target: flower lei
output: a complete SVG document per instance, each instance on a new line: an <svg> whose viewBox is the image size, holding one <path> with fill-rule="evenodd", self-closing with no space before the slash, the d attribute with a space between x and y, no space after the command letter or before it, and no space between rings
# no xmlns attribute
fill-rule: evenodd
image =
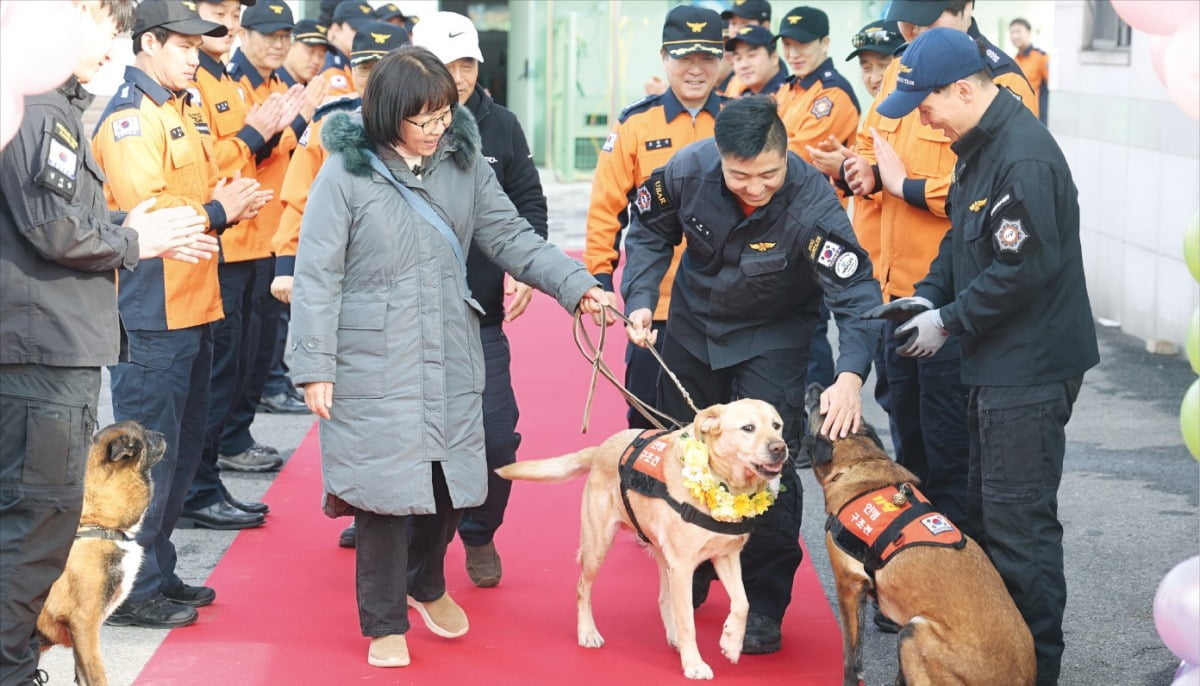
<svg viewBox="0 0 1200 686"><path fill-rule="evenodd" d="M763 514L774 502L776 495L772 487L756 493L732 495L726 484L719 482L709 469L709 458L707 448L703 443L685 432L680 435L683 457L683 465L682 474L685 487L689 490L692 497L704 503L710 511L712 517L718 521L733 522Z"/></svg>

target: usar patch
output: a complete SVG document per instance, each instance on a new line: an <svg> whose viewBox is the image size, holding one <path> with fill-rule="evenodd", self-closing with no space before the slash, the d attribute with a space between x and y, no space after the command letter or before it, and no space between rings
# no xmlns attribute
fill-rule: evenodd
<svg viewBox="0 0 1200 686"><path fill-rule="evenodd" d="M994 235L998 252L1005 253L1019 254L1029 235L1023 226L1020 219L1002 218L1001 222Z"/></svg>
<svg viewBox="0 0 1200 686"><path fill-rule="evenodd" d="M833 106L831 99L827 96L823 96L815 101L812 106L810 112L818 119L825 117L831 114Z"/></svg>

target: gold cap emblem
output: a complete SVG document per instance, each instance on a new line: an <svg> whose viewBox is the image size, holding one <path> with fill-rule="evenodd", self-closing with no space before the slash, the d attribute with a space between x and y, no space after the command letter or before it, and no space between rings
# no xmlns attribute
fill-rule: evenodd
<svg viewBox="0 0 1200 686"><path fill-rule="evenodd" d="M375 43L380 45L385 44L390 35L384 34L371 33L372 38L374 39Z"/></svg>
<svg viewBox="0 0 1200 686"><path fill-rule="evenodd" d="M691 29L693 33L700 33L706 26L708 22L687 22L687 26Z"/></svg>

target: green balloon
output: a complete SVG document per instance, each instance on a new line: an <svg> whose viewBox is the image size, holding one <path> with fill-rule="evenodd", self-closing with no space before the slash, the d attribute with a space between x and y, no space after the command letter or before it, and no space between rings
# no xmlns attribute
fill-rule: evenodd
<svg viewBox="0 0 1200 686"><path fill-rule="evenodd" d="M1200 379L1197 379L1184 395L1180 413L1181 429L1185 444L1193 457L1200 462Z"/></svg>
<svg viewBox="0 0 1200 686"><path fill-rule="evenodd" d="M1191 318L1186 336L1186 350L1187 358L1194 372L1200 375L1200 307L1193 314Z"/></svg>
<svg viewBox="0 0 1200 686"><path fill-rule="evenodd" d="M1184 259L1194 279L1200 283L1200 211L1197 211L1186 228L1184 234Z"/></svg>

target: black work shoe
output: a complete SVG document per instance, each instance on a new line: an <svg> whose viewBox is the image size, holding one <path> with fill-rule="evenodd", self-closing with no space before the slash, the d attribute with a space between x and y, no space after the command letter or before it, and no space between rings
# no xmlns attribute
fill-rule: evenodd
<svg viewBox="0 0 1200 686"><path fill-rule="evenodd" d="M746 632L744 636L742 652L746 654L767 654L779 651L781 646L781 622L761 614L750 611L747 618Z"/></svg>
<svg viewBox="0 0 1200 686"><path fill-rule="evenodd" d="M231 471L255 473L279 470L283 464L283 459L276 454L260 451L253 447L245 451L232 455L219 455L217 463L222 469Z"/></svg>
<svg viewBox="0 0 1200 686"><path fill-rule="evenodd" d="M717 577L715 569L710 561L705 561L698 566L694 572L692 583L692 599L693 609L697 609L706 601L711 584Z"/></svg>
<svg viewBox="0 0 1200 686"><path fill-rule="evenodd" d="M215 590L210 587L183 584L175 588L163 590L163 595L169 600L176 603L193 607L204 607L213 603L216 596Z"/></svg>
<svg viewBox="0 0 1200 686"><path fill-rule="evenodd" d="M346 548L356 548L356 526L352 524L340 533L338 541L338 546Z"/></svg>
<svg viewBox="0 0 1200 686"><path fill-rule="evenodd" d="M222 499L207 507L182 513L177 524L177 528L201 528L219 530L237 530L262 526L265 522L265 517L261 514L248 513L234 507Z"/></svg>
<svg viewBox="0 0 1200 686"><path fill-rule="evenodd" d="M285 393L281 393L276 395L262 397L258 406L259 411L270 413L293 414L304 414L309 412L307 406L302 402L297 401L291 394Z"/></svg>
<svg viewBox="0 0 1200 686"><path fill-rule="evenodd" d="M132 626L168 629L190 625L198 619L197 609L170 600L160 593L140 602L134 602L127 599L106 621L106 624L116 626Z"/></svg>
<svg viewBox="0 0 1200 686"><path fill-rule="evenodd" d="M223 494L226 502L235 508L243 512L264 515L270 512L270 507L265 503L261 502L243 501L238 499L227 492Z"/></svg>
<svg viewBox="0 0 1200 686"><path fill-rule="evenodd" d="M895 634L899 632L901 628L899 624L886 617L876 605L873 615L873 622L879 630L885 633Z"/></svg>

